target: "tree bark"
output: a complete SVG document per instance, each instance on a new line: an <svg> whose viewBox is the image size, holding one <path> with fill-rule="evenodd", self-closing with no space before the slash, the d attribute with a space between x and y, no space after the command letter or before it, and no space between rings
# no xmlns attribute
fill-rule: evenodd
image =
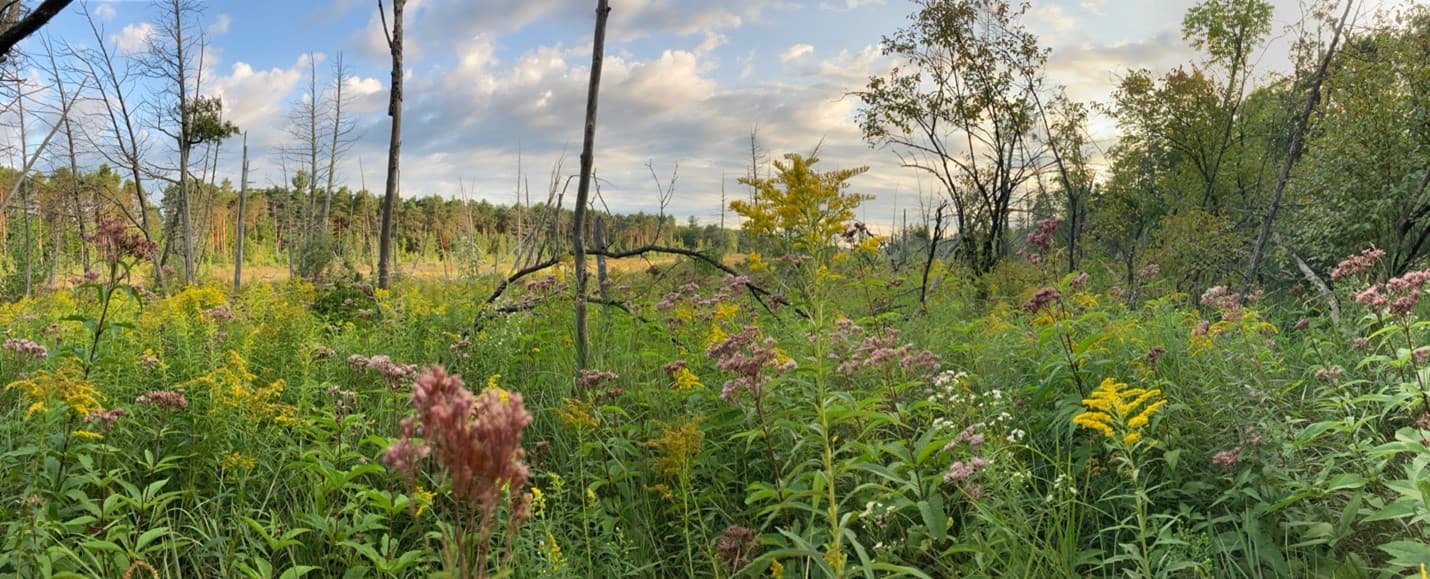
<svg viewBox="0 0 1430 579"><path fill-rule="evenodd" d="M586 255L584 241L586 215L594 161L593 154L597 115L599 85L602 68L606 23L611 10L608 0L598 0L591 71L588 91L580 175L572 225L573 252L575 267L575 297L573 301L575 313L575 337L578 370L586 369L589 361L587 335L586 302Z"/></svg>
<svg viewBox="0 0 1430 579"><path fill-rule="evenodd" d="M247 190L249 165L248 160L248 152L245 132L243 137L242 162L240 188L238 199L238 207L233 288L235 294L239 291L242 278L242 270L244 247L244 229L246 213L246 194Z"/></svg>
<svg viewBox="0 0 1430 579"><path fill-rule="evenodd" d="M41 28L73 1L71 0L46 0L39 6L13 25L0 32L0 62L7 60L10 52L18 43ZM16 10L21 9L17 5Z"/></svg>
<svg viewBox="0 0 1430 579"><path fill-rule="evenodd" d="M385 195L383 203L379 247L378 288L389 288L391 280L394 205L398 194L400 148L401 144L402 84L403 69L402 60L403 9L406 0L393 0L393 26L387 39L392 61L391 86L388 114L392 118ZM387 31L385 11L380 0L378 0L379 12L383 17L385 33Z"/></svg>

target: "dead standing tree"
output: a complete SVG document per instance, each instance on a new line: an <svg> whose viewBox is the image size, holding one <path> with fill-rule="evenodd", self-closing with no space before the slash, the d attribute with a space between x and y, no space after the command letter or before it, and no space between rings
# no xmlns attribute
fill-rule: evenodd
<svg viewBox="0 0 1430 579"><path fill-rule="evenodd" d="M392 120L391 125L385 194L383 203L379 246L378 287L386 289L390 284L390 270L392 266L392 246L394 207L398 191L400 150L401 142L403 51L402 45L404 0L393 0L393 22L390 31L382 1L377 1L392 62L390 98L388 113Z"/></svg>
<svg viewBox="0 0 1430 579"><path fill-rule="evenodd" d="M578 371L587 368L588 356L586 307L586 253L584 244L586 213L589 196L594 160L593 155L599 85L602 68L606 23L611 9L608 0L598 0L596 16L592 62L588 91L581 163L581 173L574 210L572 229L573 255L575 259L575 297L574 302L577 363Z"/></svg>

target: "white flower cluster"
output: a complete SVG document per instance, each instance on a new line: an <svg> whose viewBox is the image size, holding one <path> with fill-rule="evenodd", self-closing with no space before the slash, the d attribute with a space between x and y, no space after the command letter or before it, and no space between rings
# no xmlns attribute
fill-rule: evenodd
<svg viewBox="0 0 1430 579"><path fill-rule="evenodd" d="M1076 495L1078 491L1073 480L1065 474L1059 474L1053 482L1052 488L1052 492L1045 497L1045 502L1050 503L1055 499L1055 496L1059 496L1065 492L1070 495Z"/></svg>

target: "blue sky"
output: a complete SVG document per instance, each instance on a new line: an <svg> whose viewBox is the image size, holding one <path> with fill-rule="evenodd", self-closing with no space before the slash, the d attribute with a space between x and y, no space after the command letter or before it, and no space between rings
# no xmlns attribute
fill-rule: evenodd
<svg viewBox="0 0 1430 579"><path fill-rule="evenodd" d="M870 165L870 172L854 181L854 189L878 196L864 208L866 221L885 225L903 210L918 211L921 186L915 174L898 167L893 154L864 145L852 120L857 104L847 95L890 64L878 55L878 40L905 23L913 4L899 0L613 0L597 142L597 169L604 203L615 211L657 211L653 169L665 181L679 165L676 193L667 213L718 221L722 178L732 197L743 191L734 178L747 170L749 130L758 126L761 143L772 155L808 150L820 142L825 167ZM402 194L460 194L508 203L515 199L518 154L534 200L543 199L554 164L565 154L562 174L576 173L595 0L408 0L408 44ZM389 70L374 0L209 1L201 19L209 37L203 93L222 96L229 118L248 131L255 183L272 185L284 179L278 150L292 140L284 132L288 110L305 97L309 57L319 59L319 83L330 84L328 65L340 50L357 76L346 90L357 99L348 112L357 124L357 142L340 165L337 181L380 190L387 142L386 87ZM1061 0L1032 3L1024 21L1052 51L1047 76L1080 100L1105 101L1118 77L1131 67L1162 71L1200 58L1180 39L1180 19L1193 0ZM125 55L138 51L156 14L147 1L90 1L88 7L105 30L106 41ZM1275 40L1257 57L1262 76L1286 70L1286 28L1302 14L1296 0L1276 0ZM77 2L46 29L57 43L86 46L94 43ZM220 173L237 179L237 146L226 147ZM1106 145L1116 133L1107 118L1097 118L1091 130ZM1370 6L1398 6L1399 0L1380 0Z"/></svg>

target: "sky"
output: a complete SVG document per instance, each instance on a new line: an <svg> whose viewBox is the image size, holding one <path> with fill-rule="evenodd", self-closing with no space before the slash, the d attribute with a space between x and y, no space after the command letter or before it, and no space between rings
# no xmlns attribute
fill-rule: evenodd
<svg viewBox="0 0 1430 579"><path fill-rule="evenodd" d="M882 230L907 210L911 218L936 195L912 170L899 167L894 152L869 147L856 126L857 99L849 95L892 64L879 54L879 40L905 24L915 5L902 0L611 0L595 153L601 206L617 212L658 212L658 190L676 182L666 214L719 223L722 186L731 200L748 193L735 179L749 170L751 130L771 157L818 148L823 169L869 165L870 171L852 181L852 190L877 197L863 205L861 219ZM407 5L401 185L403 196L438 195L513 203L518 181L527 183L532 201L544 200L557 162L562 176L578 173L594 20L595 0L409 0ZM227 118L248 132L253 185L271 186L285 181L281 149L294 144L287 132L289 111L309 96L307 74L315 59L321 87L331 88L331 64L340 52L355 75L343 90L354 99L345 114L355 121L354 144L337 169L337 182L382 192L390 125L386 110L390 63L375 0L216 0L208 3L200 18L208 40L202 93L221 97ZM1180 18L1195 0L1061 0L1032 2L1023 22L1051 52L1047 84L1063 84L1074 99L1105 103L1119 78L1132 68L1161 72L1202 59L1181 39ZM79 0L44 29L56 46L87 47L97 42L80 12L88 8L112 49L127 60L141 53L157 13L147 0ZM1254 58L1260 78L1289 70L1287 41L1303 12L1297 0L1276 0L1272 39ZM219 175L238 181L239 150L235 140L223 147ZM1096 115L1089 130L1102 147L1114 142L1117 127L1104 116ZM1364 0L1365 11L1399 6L1414 0ZM26 73L38 87L50 73L34 67ZM33 54L41 50L36 38L23 46Z"/></svg>

